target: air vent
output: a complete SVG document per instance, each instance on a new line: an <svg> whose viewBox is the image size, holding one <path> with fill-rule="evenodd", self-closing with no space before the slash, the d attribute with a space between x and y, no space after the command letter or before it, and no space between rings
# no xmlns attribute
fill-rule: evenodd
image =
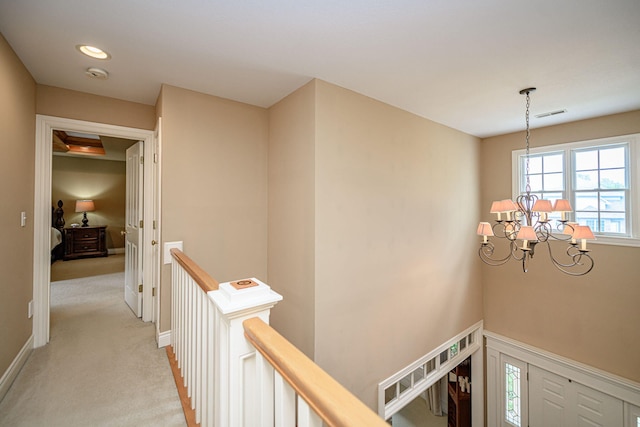
<svg viewBox="0 0 640 427"><path fill-rule="evenodd" d="M559 110L548 112L535 115L536 118L543 118L560 114L566 113L568 111L565 109L561 109L563 110Z"/></svg>

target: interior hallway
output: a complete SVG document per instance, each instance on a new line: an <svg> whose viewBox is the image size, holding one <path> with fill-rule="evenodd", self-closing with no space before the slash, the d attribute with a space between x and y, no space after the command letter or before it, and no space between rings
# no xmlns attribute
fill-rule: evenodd
<svg viewBox="0 0 640 427"><path fill-rule="evenodd" d="M52 282L51 290L51 339L48 345L34 350L11 388L0 405L0 425L21 426L45 425L50 426L185 426L185 419L165 351L156 347L154 324L142 322L135 317L123 300L124 272ZM82 260L68 261L67 267Z"/></svg>

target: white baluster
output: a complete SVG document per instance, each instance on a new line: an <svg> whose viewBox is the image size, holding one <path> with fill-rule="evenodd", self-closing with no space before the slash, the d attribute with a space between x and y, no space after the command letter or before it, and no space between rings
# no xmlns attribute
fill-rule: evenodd
<svg viewBox="0 0 640 427"><path fill-rule="evenodd" d="M257 416L257 421L255 425L258 427L274 427L274 370L270 363L258 352L256 352L256 372L255 385Z"/></svg>
<svg viewBox="0 0 640 427"><path fill-rule="evenodd" d="M322 427L323 423L321 418L312 410L305 400L299 396L297 397L298 409L298 418L297 427Z"/></svg>
<svg viewBox="0 0 640 427"><path fill-rule="evenodd" d="M291 386L286 382L278 372L275 372L274 379L275 423L275 427L295 427L296 420L295 413L295 407L296 397L295 392Z"/></svg>

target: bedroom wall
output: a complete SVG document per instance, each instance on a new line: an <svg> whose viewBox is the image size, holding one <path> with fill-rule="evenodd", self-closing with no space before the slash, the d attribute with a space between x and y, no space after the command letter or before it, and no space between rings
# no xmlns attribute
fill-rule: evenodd
<svg viewBox="0 0 640 427"><path fill-rule="evenodd" d="M170 86L163 85L158 108L162 113L162 169L161 174L162 196L161 208L162 222L162 242L183 240L185 253L220 282L254 276L267 282L267 173L268 113L266 109ZM170 329L170 265L163 265L161 271L161 307L160 332Z"/></svg>
<svg viewBox="0 0 640 427"><path fill-rule="evenodd" d="M0 181L0 224L2 224L2 242L0 251L0 378L4 373L32 334L32 320L27 318L27 306L33 295L33 226L35 135L35 107L36 83L0 33L0 105L0 127L1 131L0 144L0 169L3 177ZM27 219L25 228L20 226L20 212L26 212Z"/></svg>
<svg viewBox="0 0 640 427"><path fill-rule="evenodd" d="M318 80L316 93L315 200L315 296L316 300L315 341L316 362L372 408L377 409L377 383L482 319L482 291L479 260L475 256L476 230L479 213L479 139L331 84Z"/></svg>
<svg viewBox="0 0 640 427"><path fill-rule="evenodd" d="M64 204L66 226L76 223L81 224L83 215L75 212L75 200L80 199L91 199L95 201L96 211L87 213L89 225L106 225L107 243L107 249L124 248L124 239L121 233L125 228L126 162L58 156L54 155L52 159L52 205L57 207L57 201L62 200Z"/></svg>
<svg viewBox="0 0 640 427"><path fill-rule="evenodd" d="M584 277L570 277L559 272L550 266L546 254L542 253L530 265L529 272L524 274L518 264L512 263L502 267L483 266L485 328L489 330L635 381L640 381L639 340L640 311L637 306L640 299L640 248L615 246L594 243L589 245L596 262L593 271ZM492 201L511 197L511 151L524 148L524 132L483 139L481 152L482 210L480 221L492 220L488 210ZM531 130L531 146L543 146L640 132L640 110L627 113L614 115L555 126Z"/></svg>

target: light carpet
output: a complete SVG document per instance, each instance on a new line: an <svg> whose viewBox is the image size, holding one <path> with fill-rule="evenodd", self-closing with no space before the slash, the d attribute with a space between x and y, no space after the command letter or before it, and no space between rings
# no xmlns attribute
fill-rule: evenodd
<svg viewBox="0 0 640 427"><path fill-rule="evenodd" d="M117 254L106 257L84 258L66 261L58 260L51 265L51 282L108 274L125 271L125 254Z"/></svg>
<svg viewBox="0 0 640 427"><path fill-rule="evenodd" d="M137 319L123 300L124 272L92 277L54 282L51 287L51 339L48 345L35 349L0 405L0 426L186 426L185 420L165 350L156 348L154 325Z"/></svg>

